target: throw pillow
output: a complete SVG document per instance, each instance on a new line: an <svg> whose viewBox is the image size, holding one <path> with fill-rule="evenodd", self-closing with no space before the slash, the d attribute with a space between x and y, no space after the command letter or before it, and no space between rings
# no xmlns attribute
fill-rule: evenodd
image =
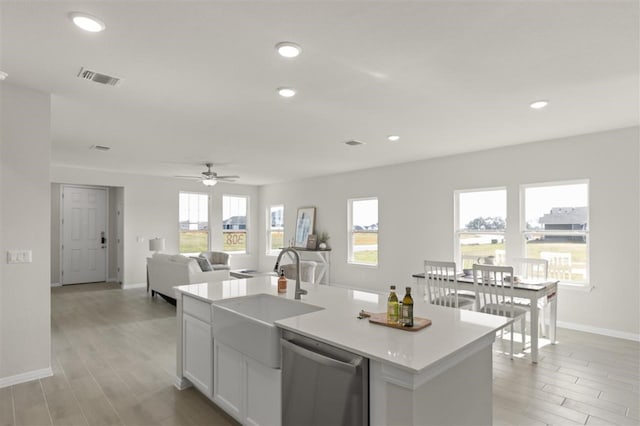
<svg viewBox="0 0 640 426"><path fill-rule="evenodd" d="M198 263L200 267L201 271L205 272L209 271L213 271L210 263L207 258L201 257L193 257Z"/></svg>

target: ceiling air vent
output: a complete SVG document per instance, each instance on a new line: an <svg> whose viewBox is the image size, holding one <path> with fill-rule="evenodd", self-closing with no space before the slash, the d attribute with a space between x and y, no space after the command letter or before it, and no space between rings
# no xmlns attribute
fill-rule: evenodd
<svg viewBox="0 0 640 426"><path fill-rule="evenodd" d="M106 85L115 86L119 84L121 80L120 78L111 76L94 71L86 69L83 66L77 76L82 79L87 80Z"/></svg>
<svg viewBox="0 0 640 426"><path fill-rule="evenodd" d="M90 148L90 149L100 151L109 151L111 148L107 146L97 145L92 145Z"/></svg>
<svg viewBox="0 0 640 426"><path fill-rule="evenodd" d="M365 144L365 143L360 141L354 140L350 140L343 142L343 143L350 146L360 146Z"/></svg>

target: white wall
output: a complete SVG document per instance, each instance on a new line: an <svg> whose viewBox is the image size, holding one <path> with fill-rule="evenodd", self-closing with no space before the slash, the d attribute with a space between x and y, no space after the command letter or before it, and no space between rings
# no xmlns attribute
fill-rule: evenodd
<svg viewBox="0 0 640 426"><path fill-rule="evenodd" d="M412 274L421 271L423 259L453 259L453 191L460 189L506 186L508 191L508 223L517 225L519 185L525 184L588 178L590 182L590 216L591 282L596 288L589 292L561 289L559 296L559 320L562 324L632 338L640 336L639 246L640 162L638 127L520 145L499 149L472 153L261 187L260 224L265 223L266 209L272 204L285 204L285 242L293 237L297 207L317 206L316 231L328 231L331 236L332 257L331 282L381 290L387 289L389 284L413 285ZM375 196L379 198L379 266L375 268L347 264L347 198ZM274 257L265 255L265 235L262 231L260 245L260 268L266 270L273 267ZM512 225L506 241L508 252L519 244L519 233Z"/></svg>
<svg viewBox="0 0 640 426"><path fill-rule="evenodd" d="M50 95L13 86L5 82L0 82L0 201L0 387L51 374L50 361L50 196L49 173L50 151ZM32 249L33 263L17 264L7 264L5 252L10 249Z"/></svg>
<svg viewBox="0 0 640 426"><path fill-rule="evenodd" d="M148 238L162 237L166 238L166 253L178 253L178 195L180 191L210 192L213 204L211 221L212 233L212 247L219 250L222 246L222 195L249 195L249 237L248 241L249 255L231 255L231 268L255 268L258 260L257 251L257 239L252 231L257 229L258 201L258 188L254 186L220 183L210 189L205 188L201 183L177 179L107 172L58 166L51 166L51 182L77 184L124 187L124 287L146 283L146 258L151 254L148 249Z"/></svg>

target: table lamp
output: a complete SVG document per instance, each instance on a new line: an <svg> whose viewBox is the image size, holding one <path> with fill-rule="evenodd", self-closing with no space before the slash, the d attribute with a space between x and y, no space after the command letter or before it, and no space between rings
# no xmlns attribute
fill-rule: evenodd
<svg viewBox="0 0 640 426"><path fill-rule="evenodd" d="M165 239L163 238L152 238L154 239L149 239L149 250L155 252L153 253L157 253L165 249Z"/></svg>

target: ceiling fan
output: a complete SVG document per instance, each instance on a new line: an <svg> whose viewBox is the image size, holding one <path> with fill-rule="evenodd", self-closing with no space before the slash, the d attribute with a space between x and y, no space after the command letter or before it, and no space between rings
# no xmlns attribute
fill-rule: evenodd
<svg viewBox="0 0 640 426"><path fill-rule="evenodd" d="M236 175L220 176L215 172L211 170L213 163L205 163L207 170L201 173L201 176L176 176L177 178L194 179L200 179L205 186L212 186L216 185L218 181L233 182L240 177Z"/></svg>

